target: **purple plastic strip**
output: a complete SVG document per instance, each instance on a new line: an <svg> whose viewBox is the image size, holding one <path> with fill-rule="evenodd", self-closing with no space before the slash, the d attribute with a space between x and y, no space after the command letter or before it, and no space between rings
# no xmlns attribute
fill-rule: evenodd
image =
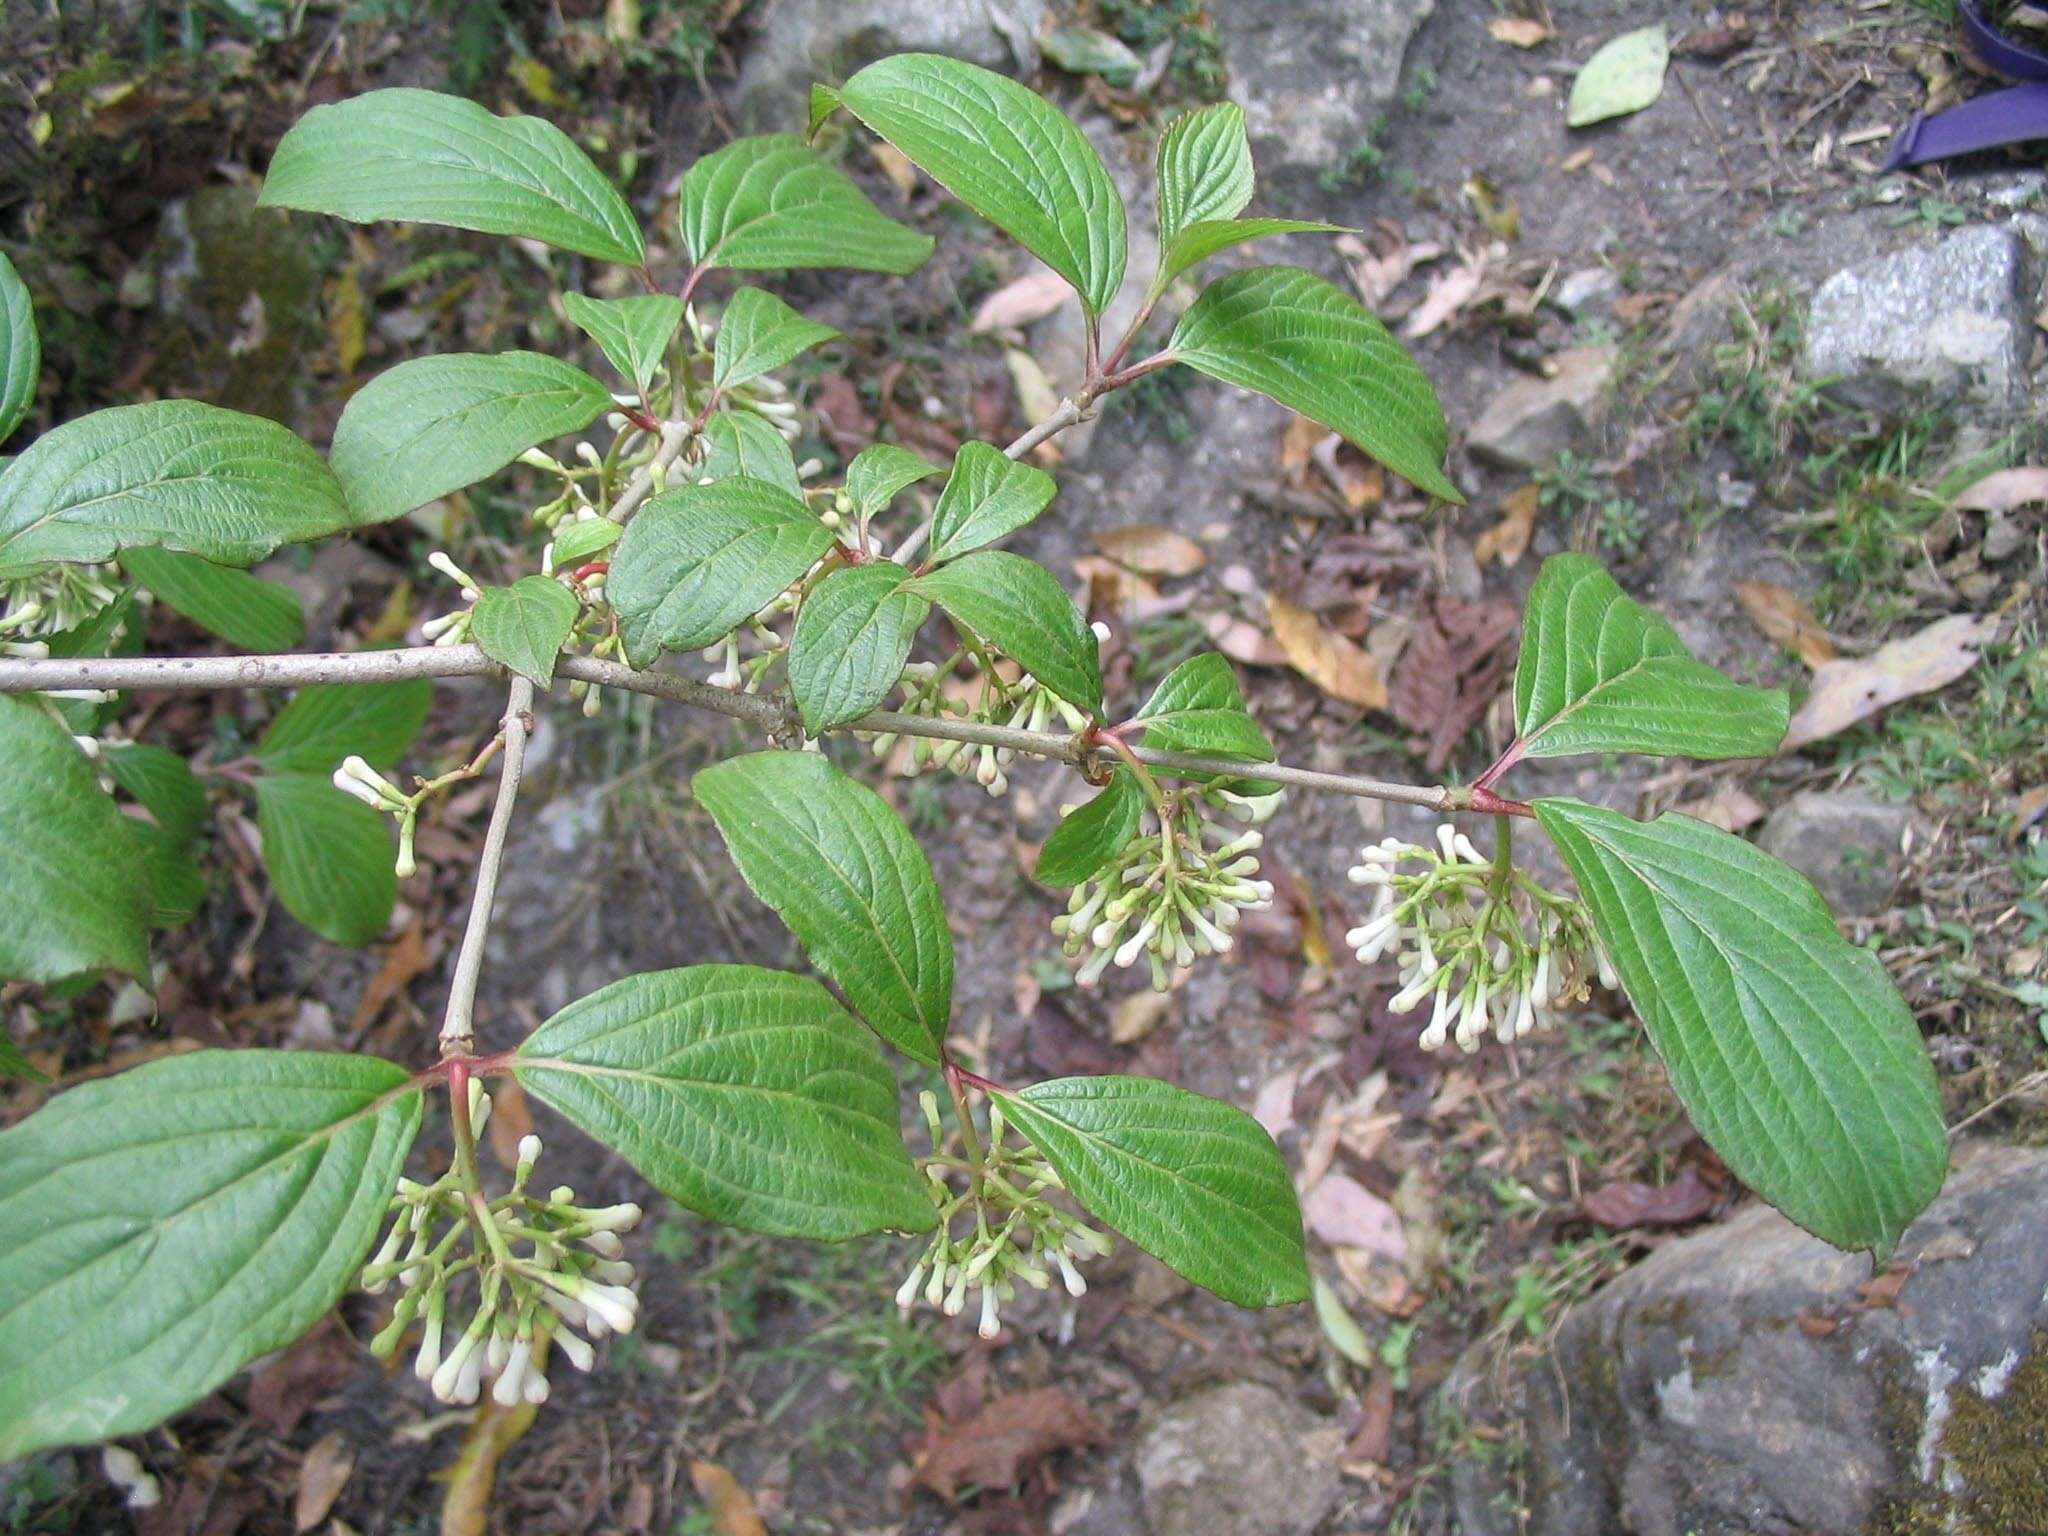
<svg viewBox="0 0 2048 1536"><path fill-rule="evenodd" d="M1996 91L1931 116L1916 113L1894 139L1881 170L1888 172L1976 151L2048 137L2048 58L2048 54L2022 46L1998 31L1983 14L1979 0L1958 0L1959 21L1967 47L1984 66L2009 79L2027 82ZM2048 10L2048 0L2025 0L2032 8Z"/></svg>

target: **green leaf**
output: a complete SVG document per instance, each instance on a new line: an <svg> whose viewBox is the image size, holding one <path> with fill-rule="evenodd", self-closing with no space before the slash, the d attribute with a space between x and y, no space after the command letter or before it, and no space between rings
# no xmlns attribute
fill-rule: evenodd
<svg viewBox="0 0 2048 1536"><path fill-rule="evenodd" d="M1135 718L1146 722L1143 744L1156 749L1269 762L1275 760L1275 749L1247 712L1234 671L1225 656L1212 652L1194 656L1175 667L1162 681Z"/></svg>
<svg viewBox="0 0 2048 1536"><path fill-rule="evenodd" d="M624 533L622 527L606 518L594 516L584 520L559 524L552 540L554 567L559 570L572 570L612 547Z"/></svg>
<svg viewBox="0 0 2048 1536"><path fill-rule="evenodd" d="M383 220L439 224L488 233L529 238L602 260L638 265L646 260L643 236L623 196L566 134L543 119L525 116L498 117L468 99L408 87L380 90L309 111L280 141L265 180L259 204L330 214L358 224Z"/></svg>
<svg viewBox="0 0 2048 1536"><path fill-rule="evenodd" d="M809 95L805 139L813 141L829 118L840 109L841 103L838 92L832 87L821 82L814 82Z"/></svg>
<svg viewBox="0 0 2048 1536"><path fill-rule="evenodd" d="M162 827L133 818L123 818L123 823L141 867L150 898L149 925L155 928L177 927L193 918L205 896L205 878L188 842L172 838Z"/></svg>
<svg viewBox="0 0 2048 1536"><path fill-rule="evenodd" d="M621 1154L670 1199L709 1219L753 1232L835 1241L884 1230L923 1231L934 1226L936 1209L901 1140L896 1082L867 1032L813 980L749 966L704 965L627 977L573 1003L543 1024L518 1050L515 1075L527 1091Z"/></svg>
<svg viewBox="0 0 2048 1536"><path fill-rule="evenodd" d="M158 548L137 547L124 552L122 566L137 582L173 611L240 649L256 652L277 652L295 648L304 637L304 615L298 595L289 587L193 556Z"/></svg>
<svg viewBox="0 0 2048 1536"><path fill-rule="evenodd" d="M567 317L597 343L609 361L635 388L644 392L665 361L667 349L684 315L682 300L669 294L649 294L609 300L596 300L574 292L562 295Z"/></svg>
<svg viewBox="0 0 2048 1536"><path fill-rule="evenodd" d="M758 287L743 286L734 294L720 321L715 343L713 374L713 389L726 390L781 368L803 352L842 334L833 328L807 319L778 297Z"/></svg>
<svg viewBox="0 0 2048 1536"><path fill-rule="evenodd" d="M833 536L803 502L780 487L749 478L730 478L703 485L677 487L649 500L632 520L616 548L607 578L607 596L618 615L629 658L637 665L647 665L660 650L697 650L723 637L802 577L835 543Z"/></svg>
<svg viewBox="0 0 2048 1536"><path fill-rule="evenodd" d="M49 1076L33 1065L9 1036L0 1032L0 1080L17 1079L38 1083L48 1083Z"/></svg>
<svg viewBox="0 0 2048 1536"><path fill-rule="evenodd" d="M802 497L803 490L792 448L770 420L746 408L715 411L699 436L705 452L702 462L688 473L698 480L720 481L736 477L761 481L785 490L792 497Z"/></svg>
<svg viewBox="0 0 2048 1536"><path fill-rule="evenodd" d="M1193 1283L1241 1306L1272 1306L1303 1301L1309 1289L1301 1216L1285 1162L1269 1135L1250 1116L1229 1105L1157 1080L1122 1075L1055 1079L1000 1098L1006 1114L1049 1160L1074 1198L1093 1215Z"/></svg>
<svg viewBox="0 0 2048 1536"><path fill-rule="evenodd" d="M136 546L162 546L232 566L248 566L282 544L319 538L350 526L353 520L335 477L313 449L277 423L189 400L171 400L98 410L44 433L0 475L0 578L52 561L96 563Z"/></svg>
<svg viewBox="0 0 2048 1536"><path fill-rule="evenodd" d="M182 843L189 843L204 826L209 811L206 790L182 756L146 742L104 745L100 760L117 786L145 808L164 831Z"/></svg>
<svg viewBox="0 0 2048 1536"><path fill-rule="evenodd" d="M1546 560L1528 596L1515 691L1515 711L1522 755L1536 757L1615 751L1712 759L1765 756L1775 751L1788 725L1788 699L1784 691L1743 686L1693 658L1669 623L1629 598L1596 560L1569 553Z"/></svg>
<svg viewBox="0 0 2048 1536"><path fill-rule="evenodd" d="M1185 228L1200 222L1234 220L1250 202L1254 189L1254 169L1242 109L1234 103L1221 103L1175 117L1160 138L1156 162L1157 214L1160 245L1165 251Z"/></svg>
<svg viewBox="0 0 2048 1536"><path fill-rule="evenodd" d="M1626 33L1609 41L1581 68L1574 82L1567 106L1567 125L1575 128L1638 112L1657 102L1662 93L1670 56L1665 26L1657 24Z"/></svg>
<svg viewBox="0 0 2048 1536"><path fill-rule="evenodd" d="M941 473L942 469L914 453L893 444L876 443L860 451L848 466L843 487L861 519L870 518L882 512L897 495L914 483Z"/></svg>
<svg viewBox="0 0 2048 1536"><path fill-rule="evenodd" d="M0 1138L0 1297L0 1462L55 1445L88 1443L147 1430L208 1395L253 1359L294 1341L337 1304L373 1242L420 1121L422 1096L396 1064L366 1057L305 1051L205 1051L175 1056L67 1090Z"/></svg>
<svg viewBox="0 0 2048 1536"><path fill-rule="evenodd" d="M330 458L358 523L385 522L498 472L529 447L584 428L615 404L599 381L571 365L541 354L515 351L492 355L451 354L411 360L382 372L348 400L335 431Z"/></svg>
<svg viewBox="0 0 2048 1536"><path fill-rule="evenodd" d="M1426 375L1370 312L1329 283L1296 267L1257 267L1230 273L1210 284L1180 320L1168 349L1179 361L1224 382L1262 393L1345 436L1364 452L1429 494L1459 504L1464 499L1442 471L1449 435L1443 412Z"/></svg>
<svg viewBox="0 0 2048 1536"><path fill-rule="evenodd" d="M324 685L302 688L275 718L257 746L256 754L268 772L330 774L347 756L358 755L375 768L387 769L407 751L423 726L432 700L433 685L430 679L407 679L381 683Z"/></svg>
<svg viewBox="0 0 2048 1536"><path fill-rule="evenodd" d="M1145 802L1142 788L1127 768L1118 767L1103 790L1063 818L1041 848L1035 875L1044 884L1061 887L1075 886L1089 879L1129 842L1138 830Z"/></svg>
<svg viewBox="0 0 2048 1536"><path fill-rule="evenodd" d="M1077 707L1099 717L1102 700L1097 641L1088 624L1056 579L1038 563L1005 551L981 550L915 580L909 588L941 606L954 620L1023 666L1042 684Z"/></svg>
<svg viewBox="0 0 2048 1536"><path fill-rule="evenodd" d="M24 420L34 401L40 374L41 350L31 297L6 254L0 252L0 442L4 442Z"/></svg>
<svg viewBox="0 0 2048 1536"><path fill-rule="evenodd" d="M989 444L971 441L960 446L950 475L933 512L930 559L937 563L991 543L1035 519L1053 499L1057 485L1050 475L1034 467L1013 461Z"/></svg>
<svg viewBox="0 0 2048 1536"><path fill-rule="evenodd" d="M806 595L794 629L787 661L790 687L807 731L814 735L862 716L879 706L899 679L916 634L929 612L929 602L901 588L909 573L891 561L879 561L832 571Z"/></svg>
<svg viewBox="0 0 2048 1536"><path fill-rule="evenodd" d="M1037 38L1040 51L1056 65L1069 73L1098 75L1108 84L1120 88L1131 86L1140 72L1143 63L1120 38L1099 28L1069 24L1056 27Z"/></svg>
<svg viewBox="0 0 2048 1536"><path fill-rule="evenodd" d="M506 588L485 588L474 606L471 637L487 656L546 689L552 682L556 661L581 611L581 603L568 587L552 576L530 575Z"/></svg>
<svg viewBox="0 0 2048 1536"><path fill-rule="evenodd" d="M678 206L683 240L692 259L704 267L749 270L831 267L904 274L922 265L934 249L932 240L886 217L851 179L793 135L780 134L741 139L695 162L683 179Z"/></svg>
<svg viewBox="0 0 2048 1536"><path fill-rule="evenodd" d="M814 753L767 751L729 759L697 773L692 791L716 822L748 887L782 918L817 968L837 984L857 1013L906 1055L934 1065L950 1018L954 965L952 941L930 864L902 822L881 798Z"/></svg>
<svg viewBox="0 0 2048 1536"><path fill-rule="evenodd" d="M1127 257L1125 211L1107 170L1079 128L1026 86L978 66L930 54L909 53L885 58L861 70L839 90L841 104L973 210L1002 229L1072 284L1093 316L1104 312L1121 287Z"/></svg>
<svg viewBox="0 0 2048 1536"><path fill-rule="evenodd" d="M114 968L146 983L150 975L145 930L144 892L135 876L136 857L119 809L100 789L92 765L61 726L31 702L0 695L0 850L0 978L50 983L84 973Z"/></svg>
<svg viewBox="0 0 2048 1536"><path fill-rule="evenodd" d="M1260 238L1295 233L1342 233L1344 226L1318 222L1262 217L1247 219L1202 220L1186 227L1162 248L1158 271L1151 288L1154 298L1163 293L1182 272L1222 251Z"/></svg>
<svg viewBox="0 0 2048 1536"><path fill-rule="evenodd" d="M257 778L255 788L263 859L275 891L288 912L316 934L338 944L363 948L378 938L388 923L397 898L391 819L335 787L327 777L312 773L281 773Z"/></svg>
<svg viewBox="0 0 2048 1536"><path fill-rule="evenodd" d="M1838 1247L1870 1249L1883 1264L1906 1225L1939 1192L1948 1156L1938 1087L1915 1021L1875 955L1845 941L1810 881L1738 837L1686 816L1666 814L1650 824L1574 800L1544 799L1534 807L1590 905L1601 940L1695 1126L1735 1175L1795 1222Z"/></svg>

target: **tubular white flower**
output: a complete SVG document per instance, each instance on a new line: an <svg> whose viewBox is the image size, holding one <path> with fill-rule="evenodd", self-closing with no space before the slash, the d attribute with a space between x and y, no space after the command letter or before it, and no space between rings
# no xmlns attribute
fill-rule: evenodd
<svg viewBox="0 0 2048 1536"><path fill-rule="evenodd" d="M611 1331L621 1334L631 1334L637 1322L637 1295L631 1290L601 1283L585 1285L577 1294L577 1299L581 1301L592 1317L602 1320Z"/></svg>
<svg viewBox="0 0 2048 1536"><path fill-rule="evenodd" d="M984 1286L981 1292L981 1312L978 1330L979 1336L985 1340L992 1340L998 1336L1000 1328L995 1288L991 1286Z"/></svg>
<svg viewBox="0 0 2048 1536"><path fill-rule="evenodd" d="M502 1407L514 1407L523 1399L524 1382L530 1350L527 1341L519 1340L511 1346L505 1361L497 1376L493 1389L493 1399Z"/></svg>
<svg viewBox="0 0 2048 1536"><path fill-rule="evenodd" d="M552 1336L555 1346L577 1369L587 1372L592 1368L595 1358L595 1351L590 1343L565 1327L553 1329Z"/></svg>
<svg viewBox="0 0 2048 1536"><path fill-rule="evenodd" d="M925 1280L926 1266L921 1259L906 1278L896 1293L895 1302L899 1309L907 1312L914 1306L917 1295Z"/></svg>
<svg viewBox="0 0 2048 1536"><path fill-rule="evenodd" d="M1046 1249L1046 1256L1049 1262L1057 1266L1063 1283L1070 1296L1078 1298L1086 1293L1087 1288L1085 1279L1074 1264L1064 1247Z"/></svg>

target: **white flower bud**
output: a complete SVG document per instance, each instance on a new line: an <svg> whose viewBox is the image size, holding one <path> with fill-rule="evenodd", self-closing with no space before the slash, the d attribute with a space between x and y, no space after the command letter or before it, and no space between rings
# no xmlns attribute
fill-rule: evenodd
<svg viewBox="0 0 2048 1536"><path fill-rule="evenodd" d="M577 1293L577 1299L582 1302L592 1317L603 1321L612 1331L622 1334L632 1333L637 1321L637 1296L631 1290L604 1284L585 1284Z"/></svg>
<svg viewBox="0 0 2048 1536"><path fill-rule="evenodd" d="M895 1302L899 1309L909 1311L914 1305L918 1291L924 1283L926 1267L921 1259L906 1278L896 1293Z"/></svg>
<svg viewBox="0 0 2048 1536"><path fill-rule="evenodd" d="M1078 1298L1086 1293L1086 1282L1063 1247L1046 1250L1049 1260L1057 1266L1063 1283L1070 1296Z"/></svg>
<svg viewBox="0 0 2048 1536"><path fill-rule="evenodd" d="M553 1330L553 1341L556 1347L578 1370L589 1371L594 1363L595 1353L591 1344L565 1327Z"/></svg>
<svg viewBox="0 0 2048 1536"><path fill-rule="evenodd" d="M631 1230L642 1219L642 1209L637 1203L626 1202L581 1213L581 1220L595 1231L620 1232Z"/></svg>
<svg viewBox="0 0 2048 1536"><path fill-rule="evenodd" d="M985 1340L992 1340L997 1337L1000 1331L1000 1322L997 1309L996 1293L993 1287L983 1287L981 1313L978 1329L979 1336Z"/></svg>
<svg viewBox="0 0 2048 1536"><path fill-rule="evenodd" d="M542 1152L542 1141L536 1134L528 1133L521 1137L517 1149L517 1162L522 1165L530 1165L536 1163Z"/></svg>

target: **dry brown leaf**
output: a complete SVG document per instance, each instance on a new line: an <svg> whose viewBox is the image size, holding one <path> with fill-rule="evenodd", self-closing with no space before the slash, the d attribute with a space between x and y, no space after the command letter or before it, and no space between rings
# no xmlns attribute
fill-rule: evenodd
<svg viewBox="0 0 2048 1536"><path fill-rule="evenodd" d="M1203 622L1208 637L1224 655L1244 665L1275 667L1289 665L1288 653L1274 639L1243 619L1220 613L1208 615Z"/></svg>
<svg viewBox="0 0 2048 1536"><path fill-rule="evenodd" d="M331 1318L252 1373L248 1391L249 1417L277 1437L289 1436L315 1404L354 1379L362 1363L360 1348L351 1336Z"/></svg>
<svg viewBox="0 0 2048 1536"><path fill-rule="evenodd" d="M964 1421L950 1422L934 1417L914 1458L913 1477L944 1499L953 1500L964 1486L998 1490L1013 1488L1032 1467L1057 1450L1101 1444L1105 1437L1083 1403L1063 1388L1047 1387L996 1397Z"/></svg>
<svg viewBox="0 0 2048 1536"><path fill-rule="evenodd" d="M2036 785L2017 796L2013 804L2013 823L2007 835L2008 843L2017 843L2037 820L2048 814L2048 783Z"/></svg>
<svg viewBox="0 0 2048 1536"><path fill-rule="evenodd" d="M1283 433L1280 451L1280 470L1283 479L1292 482L1298 481L1311 464L1315 449L1330 433L1328 429L1307 417L1296 415L1291 417Z"/></svg>
<svg viewBox="0 0 2048 1536"><path fill-rule="evenodd" d="M416 916L384 952L382 965L366 986L350 1025L352 1032L361 1032L377 1021L387 1004L431 965L425 944L423 924Z"/></svg>
<svg viewBox="0 0 2048 1536"><path fill-rule="evenodd" d="M1514 490L1503 500L1501 518L1475 541L1473 548L1474 562L1482 569L1491 561L1497 560L1503 568L1514 566L1527 551L1541 507L1540 486L1532 482Z"/></svg>
<svg viewBox="0 0 2048 1536"><path fill-rule="evenodd" d="M870 156L900 194L907 198L913 194L917 185L917 174L915 166L908 156L890 144L877 140L870 142L868 148Z"/></svg>
<svg viewBox="0 0 2048 1536"><path fill-rule="evenodd" d="M1457 265L1435 274L1422 301L1403 324L1402 334L1410 340L1428 336L1450 320L1479 294L1484 278L1484 265L1478 258L1468 258Z"/></svg>
<svg viewBox="0 0 2048 1536"><path fill-rule="evenodd" d="M1192 576L1204 569L1208 561L1207 551L1194 540L1171 529L1149 524L1137 524L1098 533L1093 541L1104 555L1146 576L1165 578Z"/></svg>
<svg viewBox="0 0 2048 1536"><path fill-rule="evenodd" d="M1549 40L1553 35L1551 29L1541 20L1516 17L1497 17L1488 22L1488 31L1496 41L1522 49L1534 48Z"/></svg>
<svg viewBox="0 0 2048 1536"><path fill-rule="evenodd" d="M1694 1166L1688 1165L1669 1183L1662 1186L1633 1181L1616 1181L1591 1192L1581 1200L1581 1212L1594 1223L1613 1229L1683 1225L1709 1214L1719 1197Z"/></svg>
<svg viewBox="0 0 2048 1536"><path fill-rule="evenodd" d="M1415 732L1432 771L1441 771L1463 736L1484 717L1512 673L1516 655L1517 614L1510 604L1493 600L1472 602L1438 593L1426 600L1393 675L1390 697L1395 717Z"/></svg>
<svg viewBox="0 0 2048 1536"><path fill-rule="evenodd" d="M1119 1045L1134 1044L1150 1036L1165 1019L1172 1008L1173 996L1172 992L1155 992L1149 988L1129 995L1117 1004L1112 1015L1110 1034L1112 1042Z"/></svg>
<svg viewBox="0 0 2048 1536"><path fill-rule="evenodd" d="M719 1464L700 1460L691 1462L691 1479L698 1495L705 1503L713 1531L718 1536L767 1536L767 1529L758 1512L752 1496Z"/></svg>
<svg viewBox="0 0 2048 1536"><path fill-rule="evenodd" d="M1723 786L1707 797L1675 806L1678 812L1706 822L1724 831L1737 833L1763 819L1767 813L1767 807L1753 795L1733 786Z"/></svg>
<svg viewBox="0 0 2048 1536"><path fill-rule="evenodd" d="M300 1465L294 1505L294 1522L298 1533L307 1533L323 1521L346 1486L353 1469L355 1457L343 1432L335 1431L322 1437L306 1453Z"/></svg>
<svg viewBox="0 0 2048 1536"><path fill-rule="evenodd" d="M977 334L1026 326L1051 314L1075 295L1073 288L1058 273L1042 268L1014 280L993 291L979 305L970 324L970 330Z"/></svg>
<svg viewBox="0 0 2048 1536"><path fill-rule="evenodd" d="M1059 395L1043 368L1032 355L1018 348L1007 348L1004 354L1019 405L1028 424L1035 425L1044 422L1058 411Z"/></svg>
<svg viewBox="0 0 2048 1536"><path fill-rule="evenodd" d="M1303 1219L1309 1230L1331 1246L1355 1248L1379 1255L1398 1265L1405 1262L1408 1250L1400 1218L1391 1205L1345 1174L1332 1172L1321 1178L1302 1200Z"/></svg>
<svg viewBox="0 0 2048 1536"><path fill-rule="evenodd" d="M518 1149L521 1139L535 1130L533 1116L526 1096L515 1078L508 1074L492 1087L492 1110L486 1128L486 1136L496 1161L508 1172L515 1170L518 1163Z"/></svg>
<svg viewBox="0 0 2048 1536"><path fill-rule="evenodd" d="M1810 669L1838 658L1834 644L1805 601L1790 589L1771 582L1745 580L1736 585L1737 598L1760 632L1776 644L1797 654Z"/></svg>
<svg viewBox="0 0 2048 1536"><path fill-rule="evenodd" d="M1975 483L1960 494L1954 504L1958 509L1991 513L2010 511L2024 505L2048 503L2048 466L2026 466L1994 472Z"/></svg>
<svg viewBox="0 0 2048 1536"><path fill-rule="evenodd" d="M1869 657L1830 661L1815 671L1811 693L1792 719L1781 750L1790 751L1835 734L1873 716L1895 702L1939 689L1967 674L1980 661L1979 648L1995 636L1999 622L1992 616L1955 615L1938 621L1912 635L1888 644Z"/></svg>
<svg viewBox="0 0 2048 1536"><path fill-rule="evenodd" d="M1083 556L1074 560L1073 569L1089 586L1087 609L1089 613L1122 613L1159 602L1160 592L1156 585L1117 561L1098 556Z"/></svg>
<svg viewBox="0 0 2048 1536"><path fill-rule="evenodd" d="M1347 638L1328 629L1313 612L1275 594L1268 598L1268 617L1276 639L1288 662L1330 696L1366 709L1383 710L1387 705L1387 691L1376 662L1366 650Z"/></svg>
<svg viewBox="0 0 2048 1536"><path fill-rule="evenodd" d="M499 1466L504 1456L530 1428L539 1411L538 1405L523 1402L510 1409L500 1406L487 1392L464 1434L462 1445L454 1464L436 1476L446 1484L441 1513L440 1536L486 1536L490 1523L491 1498ZM545 1344L536 1348L536 1363L544 1364Z"/></svg>

